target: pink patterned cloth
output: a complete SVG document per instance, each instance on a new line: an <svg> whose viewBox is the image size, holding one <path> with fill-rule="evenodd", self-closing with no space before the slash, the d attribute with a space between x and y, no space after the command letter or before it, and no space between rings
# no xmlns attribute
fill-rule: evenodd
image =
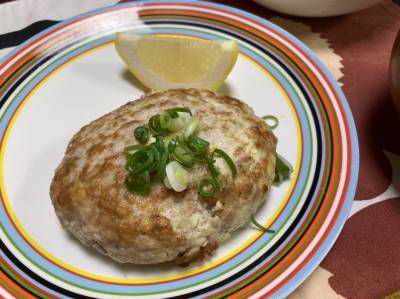
<svg viewBox="0 0 400 299"><path fill-rule="evenodd" d="M374 299L384 297L400 290L400 133L400 119L391 100L389 92L389 64L392 47L396 36L400 28L400 7L389 1L384 1L379 5L351 15L319 19L291 17L273 12L249 1L234 1L222 0L214 2L235 6L271 20L284 18L310 26L311 32L320 33L320 38L327 40L335 54L341 57L343 77L339 80L352 109L357 128L360 147L360 170L358 187L352 212L338 240L315 275L292 296L301 299L322 298ZM328 280L327 288L321 287L324 283L321 279ZM321 275L321 270L329 272L329 276ZM400 298L399 292L392 298Z"/></svg>

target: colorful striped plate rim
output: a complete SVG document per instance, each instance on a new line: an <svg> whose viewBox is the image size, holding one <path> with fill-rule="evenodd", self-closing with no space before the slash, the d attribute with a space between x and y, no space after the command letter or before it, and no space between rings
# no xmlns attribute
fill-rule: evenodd
<svg viewBox="0 0 400 299"><path fill-rule="evenodd" d="M142 298L220 298L230 296L237 298L283 298L294 290L315 268L331 248L344 224L351 206L357 182L359 158L356 131L350 109L342 92L333 78L313 53L298 40L272 23L243 11L214 3L193 1L137 1L96 10L59 23L25 42L0 61L0 136L1 140L0 171L1 196L0 209L0 263L1 269L0 286L18 297L71 298L85 298L89 297L118 298L122 296L134 296ZM46 85L46 80L56 74L62 74L64 68L83 55L90 55L99 49L110 46L115 37L115 32L125 30L140 33L157 33L189 36L206 39L234 39L239 42L241 57L254 65L270 78L282 93L296 125L297 159L292 180L275 214L266 224L274 230L274 234L255 233L240 246L236 247L228 254L201 266L173 274L141 277L118 277L96 273L90 269L82 269L51 254L29 235L14 210L13 199L8 196L4 175L5 152L11 129L34 92Z"/></svg>

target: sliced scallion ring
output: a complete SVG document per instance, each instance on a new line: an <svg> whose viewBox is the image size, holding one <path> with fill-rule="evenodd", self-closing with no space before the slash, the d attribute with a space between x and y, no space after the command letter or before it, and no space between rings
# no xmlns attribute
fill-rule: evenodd
<svg viewBox="0 0 400 299"><path fill-rule="evenodd" d="M175 137L171 139L168 143L168 149L169 153L171 153L172 154L174 150L177 145L177 137Z"/></svg>
<svg viewBox="0 0 400 299"><path fill-rule="evenodd" d="M212 156L208 156L210 157L206 157L206 163L208 167L212 177L217 178L219 176L219 172L215 166L215 161Z"/></svg>
<svg viewBox="0 0 400 299"><path fill-rule="evenodd" d="M178 145L176 146L175 146L172 152L172 155L175 160L179 162L183 165L187 167L191 167L194 163L195 162L195 158L194 155L183 146L182 145Z"/></svg>
<svg viewBox="0 0 400 299"><path fill-rule="evenodd" d="M145 144L148 142L150 135L149 129L147 127L143 126L138 126L140 127L135 128L134 133L134 135L137 141L141 144Z"/></svg>
<svg viewBox="0 0 400 299"><path fill-rule="evenodd" d="M171 123L171 117L169 113L167 112L160 114L160 125L162 129L163 130L164 130L168 129Z"/></svg>
<svg viewBox="0 0 400 299"><path fill-rule="evenodd" d="M178 114L178 117L176 118L171 118L170 125L169 123L168 130L172 132L177 132L183 129L185 125L184 120Z"/></svg>
<svg viewBox="0 0 400 299"><path fill-rule="evenodd" d="M266 115L261 117L263 118L261 119L264 119L269 127L272 129L274 129L278 127L279 123L279 119L276 117L272 115Z"/></svg>
<svg viewBox="0 0 400 299"><path fill-rule="evenodd" d="M149 170L149 172L155 171L159 168L158 167L160 161L161 155L161 151L158 149L156 144L154 143L153 145L152 143L150 147L153 152L154 158L154 162L152 166ZM161 146L163 147L163 143Z"/></svg>
<svg viewBox="0 0 400 299"><path fill-rule="evenodd" d="M183 113L187 113L191 115L192 115L192 113L190 109L186 107L175 107L177 108L172 108L167 110L167 112L171 113L175 113L179 112Z"/></svg>
<svg viewBox="0 0 400 299"><path fill-rule="evenodd" d="M192 117L189 124L186 129L184 135L187 138L193 134L195 134L200 127L201 123L200 122L197 118L193 117Z"/></svg>
<svg viewBox="0 0 400 299"><path fill-rule="evenodd" d="M218 179L214 177L210 176L204 176L199 180L198 187L198 192L200 196L205 197L210 197L214 196L218 193L220 189L220 185Z"/></svg>
<svg viewBox="0 0 400 299"><path fill-rule="evenodd" d="M136 152L132 155L128 157L125 167L128 172L133 175L146 171L149 171L154 168L156 161L156 150L152 147L148 146Z"/></svg>
<svg viewBox="0 0 400 299"><path fill-rule="evenodd" d="M293 168L291 164L284 158L280 155L278 153L276 157L275 168L275 175L273 183L275 185L279 185L284 181L290 179L290 176L293 171Z"/></svg>
<svg viewBox="0 0 400 299"><path fill-rule="evenodd" d="M254 215L252 215L250 219L254 226L256 226L257 229L263 232L268 233L275 233L275 231L273 230L268 229L263 226L255 219Z"/></svg>
<svg viewBox="0 0 400 299"><path fill-rule="evenodd" d="M164 138L161 136L156 136L156 138L155 142L150 145L154 145L159 152L160 150L160 152L164 150Z"/></svg>
<svg viewBox="0 0 400 299"><path fill-rule="evenodd" d="M148 125L151 130L152 131L154 135L158 135L162 133L163 129L161 125L161 123L160 114L157 114L153 116L149 119Z"/></svg>
<svg viewBox="0 0 400 299"><path fill-rule="evenodd" d="M229 167L231 171L232 175L232 177L236 177L237 173L237 169L235 164L231 157L225 152L222 150L218 148L214 150L213 155L213 156L216 155L221 157L225 160Z"/></svg>
<svg viewBox="0 0 400 299"><path fill-rule="evenodd" d="M166 172L165 171L168 160L169 154L167 150L164 150L161 155L158 165L157 170L157 174L162 182L163 182L166 176Z"/></svg>
<svg viewBox="0 0 400 299"><path fill-rule="evenodd" d="M150 189L150 176L149 172L144 172L134 175L130 173L125 179L125 184L128 190L132 193L139 195L144 195L148 193Z"/></svg>
<svg viewBox="0 0 400 299"><path fill-rule="evenodd" d="M186 139L182 134L178 134L175 138L177 142L177 144L182 146L186 146Z"/></svg>
<svg viewBox="0 0 400 299"><path fill-rule="evenodd" d="M197 156L199 157L203 157L208 154L209 148L209 142L197 136L195 136L191 135L187 140L187 145L190 150Z"/></svg>
<svg viewBox="0 0 400 299"><path fill-rule="evenodd" d="M172 189L172 187L169 181L167 176L166 175L163 181L163 182L166 188L167 187L168 189Z"/></svg>
<svg viewBox="0 0 400 299"><path fill-rule="evenodd" d="M140 149L144 147L144 145L140 144L136 144L134 145L128 146L124 149L124 153L126 157L131 155L133 154Z"/></svg>
<svg viewBox="0 0 400 299"><path fill-rule="evenodd" d="M171 186L174 191L180 192L184 191L187 187L189 179L189 174L187 170L183 168L181 164L176 161L170 161L166 166L166 176L168 180L169 185Z"/></svg>
<svg viewBox="0 0 400 299"><path fill-rule="evenodd" d="M182 134L180 133L174 133L172 134L167 136L163 139L164 143L164 148L168 150L169 149L169 145L172 140L173 140L178 136ZM176 140L175 139L174 144L176 144ZM172 150L171 151L172 153Z"/></svg>

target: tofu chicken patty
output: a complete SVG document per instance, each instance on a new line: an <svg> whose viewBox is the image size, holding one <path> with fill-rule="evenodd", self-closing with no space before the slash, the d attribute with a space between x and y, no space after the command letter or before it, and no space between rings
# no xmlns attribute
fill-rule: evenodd
<svg viewBox="0 0 400 299"><path fill-rule="evenodd" d="M206 90L190 89L177 89L145 95L138 100L132 101L86 125L75 134L69 143L62 161L56 170L50 189L50 195L57 215L62 225L86 246L92 247L119 262L141 264L155 264L174 260L182 266L201 260L213 253L221 239L246 224L264 200L275 176L276 138L263 120L256 116L250 107L241 101ZM187 189L180 193L167 188L156 178L152 179L150 192L143 196L131 194L123 183L126 177L124 148L137 142L132 134L136 127L147 123L149 118L168 109L187 106L203 126L198 136L210 142L210 149L221 148L236 162L237 176L233 178L229 167L223 159L217 159L216 165L220 172L221 191L209 199L198 195L197 185L198 179L207 173L207 165L195 164L191 170Z"/></svg>

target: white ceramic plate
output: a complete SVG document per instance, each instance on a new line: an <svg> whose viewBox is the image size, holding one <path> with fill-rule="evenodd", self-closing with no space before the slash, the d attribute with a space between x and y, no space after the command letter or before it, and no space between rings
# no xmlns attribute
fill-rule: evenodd
<svg viewBox="0 0 400 299"><path fill-rule="evenodd" d="M233 294L237 297L282 297L287 295L307 277L328 252L343 226L354 195L358 170L358 144L353 121L348 105L336 83L310 50L283 30L256 16L228 7L205 2L187 1L146 1L114 6L85 14L58 24L24 43L0 62L1 144L0 169L1 198L0 213L1 260L4 278L15 292L54 297L111 297L130 296L159 298L164 297L223 297ZM258 115L272 114L279 118L279 126L274 132L279 139L278 151L294 165L294 172L291 180L271 190L266 201L257 214L258 220L276 232L263 235L249 224L219 248L216 254L207 262L182 269L170 264L150 266L121 265L83 246L63 230L54 212L49 195L49 186L55 169L61 160L68 141L82 126L130 100L140 97L143 92L128 73L113 47L114 32L127 30L137 33L162 33L209 39L236 39L240 44L240 55L237 63L220 92L241 99L250 105Z"/></svg>

